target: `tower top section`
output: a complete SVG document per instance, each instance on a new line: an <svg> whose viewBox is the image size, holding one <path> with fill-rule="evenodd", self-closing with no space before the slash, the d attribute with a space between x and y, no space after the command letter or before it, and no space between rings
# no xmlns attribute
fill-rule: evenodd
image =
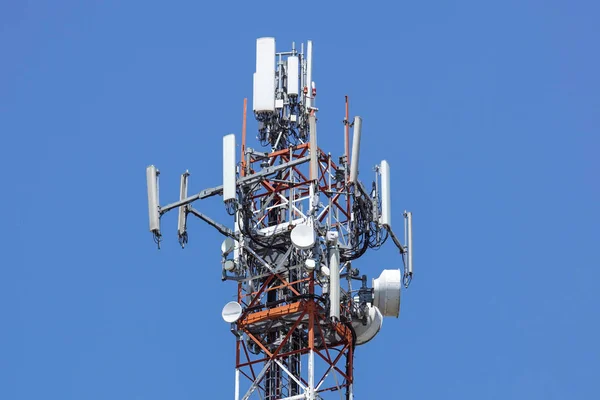
<svg viewBox="0 0 600 400"><path fill-rule="evenodd" d="M299 50L293 42L290 50L277 52L275 38L269 37L258 38L256 44L256 70L253 76L253 96L252 107L255 117L259 123L258 138L263 146L269 146L273 150L278 150L309 141L309 116L317 110L315 106L316 88L312 71L312 41L307 41L306 46L302 43Z"/></svg>

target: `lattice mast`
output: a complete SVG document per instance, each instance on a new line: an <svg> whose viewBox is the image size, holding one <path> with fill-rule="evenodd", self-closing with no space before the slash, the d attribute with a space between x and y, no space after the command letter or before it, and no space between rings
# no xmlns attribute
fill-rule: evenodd
<svg viewBox="0 0 600 400"><path fill-rule="evenodd" d="M157 243L161 241L160 216L173 209L179 210L178 235L182 248L187 244L187 217L191 214L205 221L226 237L222 245L222 280L237 283L237 301L226 304L222 313L235 337L235 399L325 399L332 391L335 398L353 399L353 362L355 347L371 340L381 328L383 316L399 317L400 286L408 287L412 278L412 214L405 211L405 245L401 244L391 228L390 167L386 161L375 167L375 178L369 189L358 178L362 120L359 116L350 121L347 96L344 124L344 154L336 158L319 148L317 138L316 88L312 73L312 41L284 52L276 52L275 38L261 38L257 40L256 69L254 76L253 111L258 124L258 140L266 152L246 147L246 104L245 99L240 161L236 159L236 136L232 134L223 137L223 185L188 196L188 171L181 176L180 201L160 208L158 196L158 171L153 165L147 168L150 229ZM352 263L369 249L380 247L390 236L402 255L402 270L384 270L369 288L367 279ZM232 219L231 228L217 222L192 207L193 202L220 194ZM348 154L350 150L349 128L353 128L352 157Z"/></svg>

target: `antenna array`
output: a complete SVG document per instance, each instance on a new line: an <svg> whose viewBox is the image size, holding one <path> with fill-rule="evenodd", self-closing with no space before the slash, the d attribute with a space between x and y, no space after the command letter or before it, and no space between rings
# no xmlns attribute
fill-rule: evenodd
<svg viewBox="0 0 600 400"><path fill-rule="evenodd" d="M369 190L358 178L362 119L356 116L350 124L346 97L345 136L345 154L335 159L317 145L316 86L313 80L311 41L283 52L276 52L275 38L261 38L257 40L256 70L254 74L253 111L258 124L258 142L269 151L260 151L246 146L245 118L247 105L245 100L241 159L236 161L236 138L233 133L223 138L223 185L188 196L188 171L181 175L180 200L160 208L158 190L158 170L153 166L147 167L147 175L150 230L158 244L162 240L159 217L172 209L179 209L178 236L182 248L187 242L187 218L190 214L205 221L225 237L222 247L222 280L237 284L237 301L228 303L223 310L223 316L236 340L235 399L323 399L331 392L339 391L352 400L354 380L353 367L355 347L371 340L381 328L383 317L399 315L401 286L409 287L412 277L412 213L404 212L406 245L402 244L391 229L390 165L385 160L375 168L376 176ZM403 257L402 269L384 270L369 288L366 276L352 264L368 250L382 246L390 236ZM220 194L232 219L232 228L220 224L192 207L193 202ZM349 155L349 129L353 127L352 159Z"/></svg>

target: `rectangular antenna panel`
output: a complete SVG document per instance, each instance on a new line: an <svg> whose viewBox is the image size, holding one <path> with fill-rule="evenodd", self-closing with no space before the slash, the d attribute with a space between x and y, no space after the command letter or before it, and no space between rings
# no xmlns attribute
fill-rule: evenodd
<svg viewBox="0 0 600 400"><path fill-rule="evenodd" d="M274 76L266 75L261 75L258 73L254 73L253 90L253 110L256 112L274 112L275 108L275 80Z"/></svg>
<svg viewBox="0 0 600 400"><path fill-rule="evenodd" d="M146 173L147 177L148 208L149 212L149 228L151 232L156 233L160 233L160 225L159 218L160 220L159 207L159 194L158 179L159 171L152 165L147 167Z"/></svg>
<svg viewBox="0 0 600 400"><path fill-rule="evenodd" d="M288 95L293 95L297 96L299 93L299 60L297 56L290 56L287 60L287 91Z"/></svg>
<svg viewBox="0 0 600 400"><path fill-rule="evenodd" d="M186 206L179 206L178 223L178 234L180 237L186 233ZM188 188L188 180L189 174L187 171L181 175L180 192L180 200L184 200L187 196Z"/></svg>
<svg viewBox="0 0 600 400"><path fill-rule="evenodd" d="M235 156L236 152L235 145L235 134L230 134L223 137L223 200L226 201L231 200L236 198L236 161Z"/></svg>
<svg viewBox="0 0 600 400"><path fill-rule="evenodd" d="M380 224L384 226L391 227L391 201L390 178L390 167L387 161L383 160L380 165L381 185L381 217Z"/></svg>
<svg viewBox="0 0 600 400"><path fill-rule="evenodd" d="M275 39L267 37L257 39L256 56L256 71L254 75L253 88L253 110L256 112L274 112L275 108Z"/></svg>
<svg viewBox="0 0 600 400"><path fill-rule="evenodd" d="M256 72L260 74L261 73L275 73L275 38L270 37L257 38L256 53Z"/></svg>
<svg viewBox="0 0 600 400"><path fill-rule="evenodd" d="M354 119L354 126L352 146L352 153L350 163L350 183L356 183L358 178L359 168L359 161L360 145L361 137L362 119L357 116Z"/></svg>

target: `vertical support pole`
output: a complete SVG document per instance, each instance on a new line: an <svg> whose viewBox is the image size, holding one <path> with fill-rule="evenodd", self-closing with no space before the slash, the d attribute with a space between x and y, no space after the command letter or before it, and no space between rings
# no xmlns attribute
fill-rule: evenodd
<svg viewBox="0 0 600 400"><path fill-rule="evenodd" d="M329 192L333 191L332 184L332 168L331 153L328 153L327 164L327 177L328 179L327 182ZM328 196L327 223L328 229L332 227L333 201L333 196Z"/></svg>
<svg viewBox="0 0 600 400"><path fill-rule="evenodd" d="M240 363L240 343L242 339L238 337L236 340L236 360L235 381L235 385L234 390L235 394L234 399L239 400L240 382L240 371L239 367ZM241 305L242 291L242 286L241 282L238 282L238 287L237 300ZM238 327L239 330L239 324Z"/></svg>
<svg viewBox="0 0 600 400"><path fill-rule="evenodd" d="M294 168L291 168L290 171L290 178L289 178L291 183L289 191L289 195L288 202L289 200L288 215L288 219L289 221L293 221L294 217L293 213L294 213L293 209L294 201L294 191L295 193L293 186L295 182L295 177ZM293 150L294 149L290 148L289 157L290 162L293 158Z"/></svg>
<svg viewBox="0 0 600 400"><path fill-rule="evenodd" d="M351 332L347 331L346 339L347 343L346 362L346 373L348 386L346 388L346 400L353 400L353 361L354 351L353 336Z"/></svg>
<svg viewBox="0 0 600 400"><path fill-rule="evenodd" d="M312 348L309 350L308 365L308 378L307 399L310 400L314 400L315 398L314 377L314 351Z"/></svg>
<svg viewBox="0 0 600 400"><path fill-rule="evenodd" d="M314 350L315 346L314 342L315 336L314 327L315 311L314 300L312 300L306 304L309 309L309 320L308 343L309 348L308 361L308 384L306 396L307 400L314 400L315 398L314 366ZM309 283L309 293L314 295L314 277L315 273L312 271L311 276Z"/></svg>
<svg viewBox="0 0 600 400"><path fill-rule="evenodd" d="M239 400L240 379L240 373L239 368L236 368L235 373L235 384L234 393L235 391L234 398L235 400Z"/></svg>

